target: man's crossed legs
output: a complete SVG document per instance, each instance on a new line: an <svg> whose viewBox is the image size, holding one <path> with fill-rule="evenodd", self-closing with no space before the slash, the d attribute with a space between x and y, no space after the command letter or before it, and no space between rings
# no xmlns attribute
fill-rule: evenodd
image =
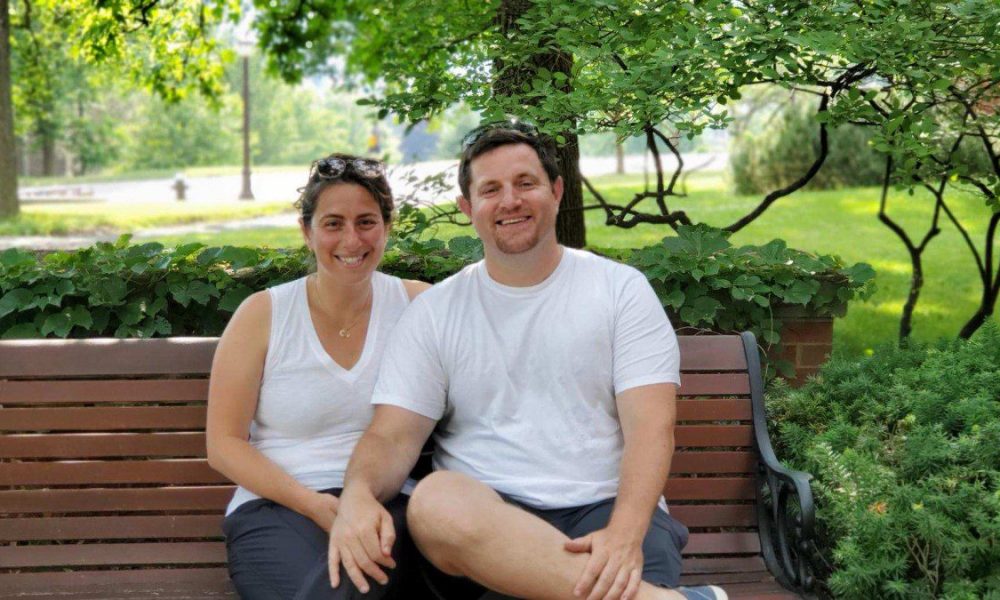
<svg viewBox="0 0 1000 600"><path fill-rule="evenodd" d="M455 472L439 471L428 476L419 483L410 500L407 517L411 535L422 552L437 568L449 575L467 577L505 595L536 599L618 598L629 586L628 574L612 581L599 580L588 596L575 596L574 591L590 558L590 553L571 552L565 549L566 542L605 527L614 504L612 500L577 509L538 510L516 504L477 480ZM689 597L669 588L678 585L681 563L681 549L687 540L686 528L658 508L643 543L644 566L634 599L683 599Z"/></svg>

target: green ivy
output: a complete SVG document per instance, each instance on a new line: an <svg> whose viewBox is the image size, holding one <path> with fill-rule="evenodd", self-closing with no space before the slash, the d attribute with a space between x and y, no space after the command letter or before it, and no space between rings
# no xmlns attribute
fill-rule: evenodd
<svg viewBox="0 0 1000 600"><path fill-rule="evenodd" d="M604 251L636 267L646 275L675 324L724 332L751 331L768 346L780 342L781 317L791 307L800 306L812 316L843 316L850 299L868 299L875 292L874 271L866 262L847 267L838 257L812 254L788 248L783 240L774 240L762 246L731 246L726 232L703 225L679 227L677 236L664 238L661 244L628 252Z"/></svg>
<svg viewBox="0 0 1000 600"><path fill-rule="evenodd" d="M128 235L113 243L102 243L79 251L50 253L42 257L13 248L0 253L0 338L63 337L154 337L188 335L219 335L236 307L252 292L300 277L312 268L312 259L305 250L278 250L241 247L206 247L198 242L168 249L157 243L130 245ZM774 309L797 304L818 315L842 315L848 300L869 295L873 289L871 268L862 263L846 269L837 259L788 250L780 239L759 247L732 248L722 232L704 226L682 227L678 237L666 238L662 244L633 251L603 251L644 271L676 324L722 331L754 330L765 342L776 342L781 324ZM483 257L480 241L463 235L447 242L410 235L391 239L381 270L399 277L437 282Z"/></svg>
<svg viewBox="0 0 1000 600"><path fill-rule="evenodd" d="M944 341L934 346L884 347L865 359L832 359L818 377L796 390L776 382L767 403L776 448L783 461L814 474L821 572L827 591L837 598L938 598L971 599L1000 597L1000 328L988 323L969 341Z"/></svg>

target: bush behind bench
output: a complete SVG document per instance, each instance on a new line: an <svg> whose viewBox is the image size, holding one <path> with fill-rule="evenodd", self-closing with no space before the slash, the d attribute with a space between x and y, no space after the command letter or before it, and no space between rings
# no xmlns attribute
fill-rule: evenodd
<svg viewBox="0 0 1000 600"><path fill-rule="evenodd" d="M207 247L197 242L166 250L160 243L131 244L127 235L117 241L70 252L54 252L40 256L13 248L0 253L0 338L219 336L232 312L246 296L258 290L299 277L311 270L311 258L305 250L236 247ZM801 305L819 317L843 314L850 299L868 297L874 290L872 267L863 263L847 267L837 257L819 256L789 249L779 239L762 246L732 247L722 232L703 226L683 227L677 237L665 238L661 244L632 251L597 250L645 272L676 325L730 332L750 330L767 343L777 343L781 324L774 314L780 306ZM392 239L381 270L403 277L437 282L482 257L482 247L477 239L463 236L446 242L409 236Z"/></svg>

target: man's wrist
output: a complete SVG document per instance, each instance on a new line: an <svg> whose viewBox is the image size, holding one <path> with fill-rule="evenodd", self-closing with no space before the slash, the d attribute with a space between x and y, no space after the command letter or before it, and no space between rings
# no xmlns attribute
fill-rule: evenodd
<svg viewBox="0 0 1000 600"><path fill-rule="evenodd" d="M649 525L650 519L634 514L614 513L608 523L608 529L614 531L616 534L629 537L635 542L641 543L647 532Z"/></svg>

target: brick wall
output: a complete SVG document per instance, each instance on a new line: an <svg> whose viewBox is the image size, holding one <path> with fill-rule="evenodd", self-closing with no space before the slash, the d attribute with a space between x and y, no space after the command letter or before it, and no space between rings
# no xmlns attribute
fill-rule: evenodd
<svg viewBox="0 0 1000 600"><path fill-rule="evenodd" d="M816 373L829 356L832 350L833 318L785 318L781 332L781 348L776 352L777 356L792 363L796 376L788 381L794 386L802 385L808 377Z"/></svg>

